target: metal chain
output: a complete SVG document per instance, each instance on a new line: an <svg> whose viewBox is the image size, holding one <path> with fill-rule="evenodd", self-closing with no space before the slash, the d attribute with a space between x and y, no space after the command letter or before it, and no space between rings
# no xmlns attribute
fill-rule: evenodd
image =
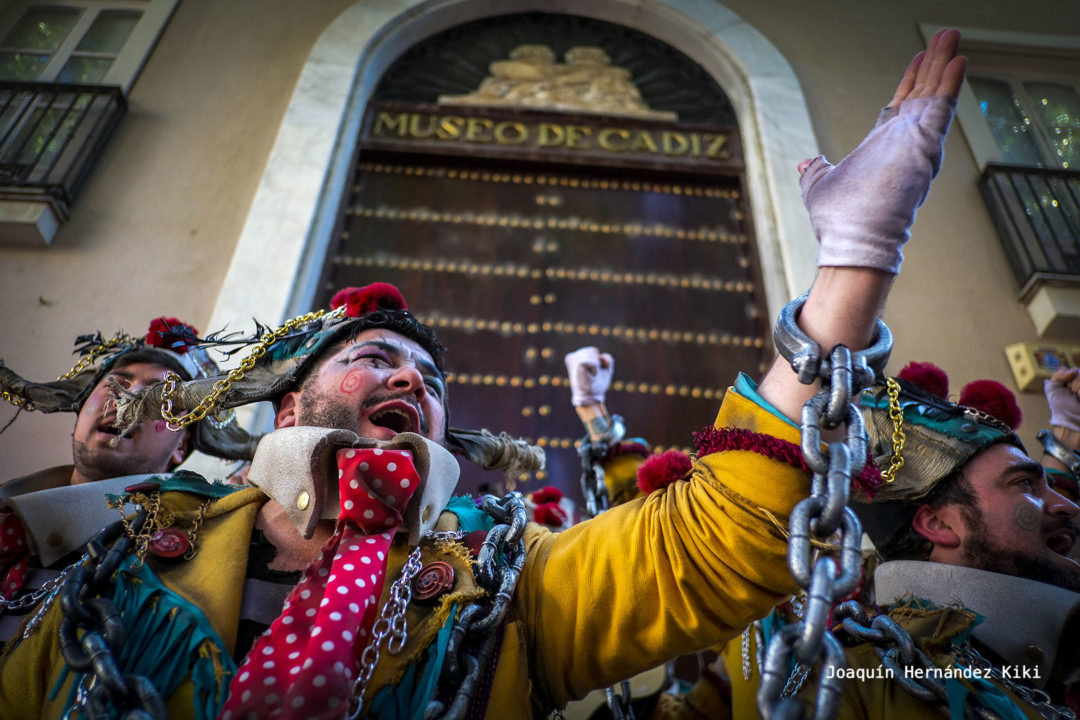
<svg viewBox="0 0 1080 720"><path fill-rule="evenodd" d="M606 703L611 713L614 720L636 720L631 705L631 688L629 680L624 680L618 684L619 692L616 692L615 686L611 686L604 688Z"/></svg>
<svg viewBox="0 0 1080 720"><path fill-rule="evenodd" d="M401 573L391 586L388 600L382 608L380 616L372 627L371 638L361 657L361 668L353 688L352 699L356 704L356 710L348 717L351 719L360 717L364 692L380 660L380 650L388 635L387 649L390 654L397 654L404 645L407 637L407 624L405 613L412 596L412 582L422 568L421 549L418 544L411 552L402 568Z"/></svg>
<svg viewBox="0 0 1080 720"><path fill-rule="evenodd" d="M956 658L965 662L967 667L980 670L988 674L996 681L1019 697L1039 713L1040 717L1050 720L1076 720L1077 715L1072 709L1053 704L1048 694L1041 690L1028 687L1013 680L979 653L968 642L956 649Z"/></svg>
<svg viewBox="0 0 1080 720"><path fill-rule="evenodd" d="M843 603L836 610L835 617L839 622L839 629L862 643L870 643L891 677L908 693L928 703L937 704L947 703L947 695L944 682L939 677L937 665L922 651L917 648L909 634L899 624L886 614L880 614L870 620L864 608L857 601L851 600Z"/></svg>
<svg viewBox="0 0 1080 720"><path fill-rule="evenodd" d="M586 434L579 445L578 452L581 460L582 472L580 480L582 492L585 500L585 509L587 517L594 517L610 508L610 502L602 463L613 445L619 442L625 437L626 431L624 421L620 415L612 415L611 420L602 437L592 441L590 434ZM632 700L629 681L621 681L618 693L614 685L604 688L606 704L614 720L634 720L634 715L631 705Z"/></svg>
<svg viewBox="0 0 1080 720"><path fill-rule="evenodd" d="M0 398L17 408L23 410L30 412L36 411L36 407L28 401L6 391L0 391Z"/></svg>
<svg viewBox="0 0 1080 720"><path fill-rule="evenodd" d="M490 663L499 633L525 562L526 553L523 538L527 515L521 493L511 492L501 499L489 495L484 497L482 507L495 521L480 549L476 562L476 580L491 599L490 604L471 603L460 612L452 628L438 685L440 689L454 690L446 703L437 699L429 702L424 715L425 720L458 720L463 717L479 684L481 675Z"/></svg>
<svg viewBox="0 0 1080 720"><path fill-rule="evenodd" d="M889 461L889 467L881 473L882 480L886 483L894 482L896 475L903 467L905 462L902 452L906 443L906 435L903 428L903 411L899 400L900 386L894 378L886 378L886 384L889 401L889 416L893 424L892 445L892 454Z"/></svg>
<svg viewBox="0 0 1080 720"><path fill-rule="evenodd" d="M115 522L100 532L88 545L88 562L74 566L59 592L60 607L63 617L58 631L60 648L66 664L71 671L82 675L78 682L75 702L64 717L93 719L119 717L131 720L164 720L167 716L165 704L149 679L142 675L123 674L114 657L126 640L125 626L111 598L117 569L130 551L132 543L122 522ZM147 510L139 508L129 527L138 532L147 519Z"/></svg>
<svg viewBox="0 0 1080 720"><path fill-rule="evenodd" d="M84 563L88 556L84 554L79 560L63 569L58 576L46 581L37 590L31 591L9 600L0 597L0 614L11 612L16 612L34 607L42 600L48 596L54 594L64 582L69 572L77 565Z"/></svg>
<svg viewBox="0 0 1080 720"><path fill-rule="evenodd" d="M66 373L59 376L56 381L71 379L96 361L96 359L109 350L121 344L134 345L139 341L128 335L119 334L114 337L92 348L88 354L79 360L73 368Z"/></svg>
<svg viewBox="0 0 1080 720"><path fill-rule="evenodd" d="M754 621L744 629L741 638L741 661L743 677L745 681L749 682L752 677L753 668L752 668L750 651L751 633L758 628L757 626L760 621Z"/></svg>
<svg viewBox="0 0 1080 720"><path fill-rule="evenodd" d="M1080 477L1080 454L1070 449L1054 436L1049 429L1042 429L1037 434L1037 438L1046 453L1050 455L1063 464L1074 477Z"/></svg>
<svg viewBox="0 0 1080 720"><path fill-rule="evenodd" d="M578 448L578 453L581 460L582 472L580 483L585 502L586 515L593 517L609 508L610 502L606 486L602 461L612 446L621 441L626 435L625 425L620 415L612 415L610 425L602 437L593 442L589 434L585 435Z"/></svg>
<svg viewBox="0 0 1080 720"><path fill-rule="evenodd" d="M184 416L173 415L175 396L181 381L179 376L171 372L166 375L161 414L169 429L175 432L202 420L214 410L219 400L231 387L232 383L241 380L265 354L270 346L284 337L296 327L321 318L330 319L344 315L346 306L342 306L332 311L319 310L294 318L275 330L267 333L253 346L249 354L238 367L232 370L223 378L214 383L210 393L194 408Z"/></svg>
<svg viewBox="0 0 1080 720"><path fill-rule="evenodd" d="M758 709L767 720L805 717L806 709L797 699L784 696L790 661L808 667L820 662L818 688L814 706L814 718L835 718L843 689L835 670L845 667L843 651L835 637L827 631L831 606L852 592L861 577L861 524L851 509L847 507L852 479L860 473L866 461L866 443L861 413L852 402L856 392L869 385L887 362L892 345L891 331L879 319L870 349L854 352L839 344L823 358L821 348L798 327L797 318L808 297L804 295L784 306L773 334L780 354L789 362L803 385L821 380L821 391L804 405L802 416L802 454L813 474L811 495L797 505L791 513L788 555L789 569L807 596L805 619L786 626L772 639L767 652L757 697ZM835 535L839 542L839 563L831 555L814 551L814 541L823 541ZM829 443L827 454L821 451L822 430L844 430L844 440Z"/></svg>
<svg viewBox="0 0 1080 720"><path fill-rule="evenodd" d="M764 665L764 654L765 650L761 620L756 620L746 627L742 635L742 668L744 680L750 681L754 670L754 661L759 671ZM781 697L789 697L798 693L806 679L808 670L806 666L796 665L789 676ZM790 603L794 617L800 620L805 617L805 598L801 593L792 597ZM756 653L752 659L750 652L750 633L755 633L756 647Z"/></svg>

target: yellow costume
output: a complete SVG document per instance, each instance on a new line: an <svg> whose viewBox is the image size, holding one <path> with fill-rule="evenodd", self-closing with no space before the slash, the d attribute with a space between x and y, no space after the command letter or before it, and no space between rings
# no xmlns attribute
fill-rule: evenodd
<svg viewBox="0 0 1080 720"><path fill-rule="evenodd" d="M729 638L797 589L786 568L786 541L769 517L786 518L794 504L809 493L809 478L798 470L750 451L730 451L699 458L690 479L629 502L558 534L532 524L525 532L527 559L504 628L485 716L492 718L540 716L593 689L609 685L680 655L713 646ZM235 641L248 544L257 509L266 496L253 487L227 496L210 504L199 532L198 553L192 560L166 565L149 561L165 583L202 609L230 652ZM60 611L55 605L31 637L14 647L0 667L0 718L59 717L66 687L51 704L45 699L64 667L55 640ZM432 607L413 602L408 609L408 641L398 656L384 654L367 693L371 696L400 677L407 664L429 645L442 624L437 616L455 600L468 601L476 592L462 546L455 544L436 545L425 539L424 563L437 556L455 566L455 586ZM736 426L797 442L799 431L734 392L729 392L717 419L717 427ZM388 561L387 578L398 576L407 552L403 533L399 533ZM197 512L199 499L165 491L162 506ZM187 683L168 699L171 716L189 717ZM452 529L453 519L444 517L439 529Z"/></svg>

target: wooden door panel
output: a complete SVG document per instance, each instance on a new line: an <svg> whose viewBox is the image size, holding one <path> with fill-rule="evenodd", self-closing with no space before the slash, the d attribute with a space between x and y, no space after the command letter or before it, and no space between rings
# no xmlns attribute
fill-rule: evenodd
<svg viewBox="0 0 1080 720"><path fill-rule="evenodd" d="M584 431L571 406L563 355L590 343L616 355L615 381L608 395L608 408L625 417L631 435L644 437L658 449L690 446L690 433L713 421L725 389L740 369L757 375L770 352L756 255L739 174L672 180L634 170L541 165L486 159L383 153L362 156L326 265L320 307L338 287L384 281L398 284L416 315L433 326L446 346L451 423L458 427L483 427L524 437L546 448L549 467L520 486L527 491L549 483L578 498L579 463L574 446ZM499 476L465 467L462 490L499 482Z"/></svg>

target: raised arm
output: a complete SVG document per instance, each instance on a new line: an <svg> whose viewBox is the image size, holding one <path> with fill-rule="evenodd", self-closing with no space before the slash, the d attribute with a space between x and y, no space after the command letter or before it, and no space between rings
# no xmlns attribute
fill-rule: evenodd
<svg viewBox="0 0 1080 720"><path fill-rule="evenodd" d="M821 244L818 274L799 319L799 326L826 351L839 343L858 350L869 346L874 326L902 259L901 252L917 209L926 197L930 183L940 166L944 142L966 66L966 59L956 55L960 34L954 30L941 30L931 40L927 50L915 56L873 130L853 152L834 167L821 156L799 163L800 184L815 233ZM761 396L790 418L797 419L805 402L817 391L816 385L802 385L786 361L778 357L758 388Z"/></svg>

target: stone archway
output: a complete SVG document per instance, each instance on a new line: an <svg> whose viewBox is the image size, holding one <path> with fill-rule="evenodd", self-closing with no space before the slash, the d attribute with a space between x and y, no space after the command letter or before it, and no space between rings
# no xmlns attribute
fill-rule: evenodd
<svg viewBox="0 0 1080 720"><path fill-rule="evenodd" d="M266 322L280 321L309 309L367 101L383 71L407 48L424 37L464 22L496 14L539 11L582 15L634 27L678 48L712 75L729 95L743 130L751 211L757 233L769 313L774 315L786 300L808 287L814 273L816 245L803 211L793 170L798 161L817 151L803 93L789 63L768 40L734 13L711 0L599 0L584 6L564 0L508 0L497 5L483 0L387 0L383 2L359 2L341 14L321 35L308 57L284 117L210 321L212 328L246 321L253 313Z"/></svg>

